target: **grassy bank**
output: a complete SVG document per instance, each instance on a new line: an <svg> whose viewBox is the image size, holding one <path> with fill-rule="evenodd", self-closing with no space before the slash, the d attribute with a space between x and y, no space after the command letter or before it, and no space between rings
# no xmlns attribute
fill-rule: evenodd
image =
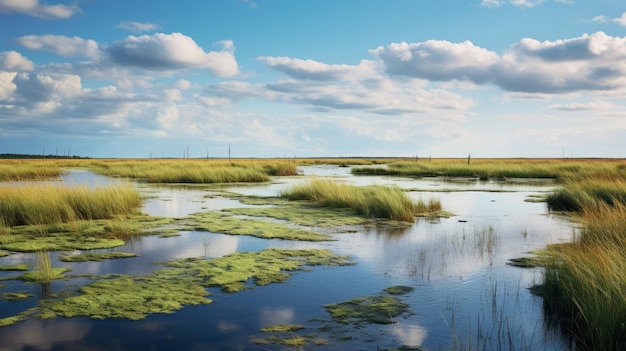
<svg viewBox="0 0 626 351"><path fill-rule="evenodd" d="M549 249L544 284L537 289L545 299L549 312L553 313L560 321L562 326L577 339L577 343L582 350L626 350L626 344L626 242L626 180L619 177L599 175L578 181L568 180L566 184L549 197L549 203L552 207L575 212L585 226L577 241L571 244L554 246Z"/></svg>
<svg viewBox="0 0 626 351"><path fill-rule="evenodd" d="M420 200L416 203L408 197L404 191L396 187L371 186L363 187L337 183L332 181L317 179L303 185L296 186L286 191L281 195L291 200L308 200L325 207L336 208L351 208L364 217L385 218L395 220L413 222L415 216L431 214L441 211L440 201L432 199L427 203Z"/></svg>

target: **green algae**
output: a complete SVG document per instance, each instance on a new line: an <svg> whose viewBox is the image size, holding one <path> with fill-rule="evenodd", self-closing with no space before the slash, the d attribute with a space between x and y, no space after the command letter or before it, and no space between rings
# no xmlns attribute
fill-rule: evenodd
<svg viewBox="0 0 626 351"><path fill-rule="evenodd" d="M399 300L398 298L389 296L366 296L339 303L326 305L324 306L335 321L342 324L353 324L357 325L366 324L388 324L395 323L394 318L408 310L408 305Z"/></svg>
<svg viewBox="0 0 626 351"><path fill-rule="evenodd" d="M314 227L332 227L367 224L368 220L359 215L353 210L346 208L334 208L314 207L302 202L293 202L287 203L280 206L268 207L238 208L228 209L228 213L258 217L268 217L281 220L286 220L299 225Z"/></svg>
<svg viewBox="0 0 626 351"><path fill-rule="evenodd" d="M260 329L261 332L272 332L276 333L287 332L293 332L301 330L305 328L304 326L297 324L277 324L275 325L269 325L265 326Z"/></svg>
<svg viewBox="0 0 626 351"><path fill-rule="evenodd" d="M73 255L69 255L61 256L59 259L64 262L76 262L97 261L101 261L107 259L116 259L137 257L138 255L134 253L122 252L110 252L108 253L99 253L89 254Z"/></svg>
<svg viewBox="0 0 626 351"><path fill-rule="evenodd" d="M203 287L193 284L189 279L169 280L153 275L142 277L122 277L97 281L80 288L79 295L53 300L43 301L40 305L40 310L36 315L42 319L49 319L59 317L72 318L70 317L84 316L95 319L116 318L135 320L143 319L154 313L173 313L186 305L208 304L213 301L204 297L209 294Z"/></svg>
<svg viewBox="0 0 626 351"><path fill-rule="evenodd" d="M332 239L328 235L317 233L307 230L294 228L287 225L258 219L234 217L222 212L202 212L189 217L183 222L192 229L232 235L248 235L266 239L277 239L307 241L326 241Z"/></svg>
<svg viewBox="0 0 626 351"><path fill-rule="evenodd" d="M297 335L295 333L304 329L304 326L296 324L279 324L277 325L270 325L262 327L260 331L264 333L271 333L271 335L264 337L257 337L251 338L251 342L252 342L258 345L284 345L299 348L309 345L315 345L319 346L327 344L327 340L318 338L316 334Z"/></svg>
<svg viewBox="0 0 626 351"><path fill-rule="evenodd" d="M77 221L44 225L32 225L14 226L9 233L0 236L0 250L4 250L20 252L85 250L114 248L122 245L131 237L139 235L147 235L158 234L164 230L171 230L170 226L174 223L174 219L168 219L139 215L118 218L110 220L99 220Z"/></svg>
<svg viewBox="0 0 626 351"><path fill-rule="evenodd" d="M64 274L72 270L68 268L49 268L44 271L38 270L31 271L23 274L14 278L14 279L19 280L30 282L48 282L54 280L66 278Z"/></svg>
<svg viewBox="0 0 626 351"><path fill-rule="evenodd" d="M9 251L0 250L0 257L5 257L11 254Z"/></svg>
<svg viewBox="0 0 626 351"><path fill-rule="evenodd" d="M392 295L401 295L409 293L413 291L414 289L413 287L405 286L393 286L388 288L384 289L384 293L385 292Z"/></svg>
<svg viewBox="0 0 626 351"><path fill-rule="evenodd" d="M13 302L27 299L33 297L34 295L25 291L18 291L16 292L9 292L2 294L3 299Z"/></svg>
<svg viewBox="0 0 626 351"><path fill-rule="evenodd" d="M0 271L28 271L28 270L30 267L30 265L26 264L13 264L15 265L10 265L0 266Z"/></svg>
<svg viewBox="0 0 626 351"><path fill-rule="evenodd" d="M159 313L173 313L185 306L211 303L206 287L220 287L227 292L235 292L251 288L247 282L252 281L258 286L281 282L290 277L292 271L302 270L306 266L323 265L338 266L355 264L346 256L336 255L328 250L318 249L302 250L268 249L260 252L241 252L214 259L194 258L180 259L162 263L164 267L148 275L139 277L120 275L110 275L100 278L91 276L95 281L78 289L75 294L60 294L41 301L38 307L15 316L0 320L0 326L12 324L33 316L43 319L84 316L95 319L115 318L135 320L143 319L152 314Z"/></svg>

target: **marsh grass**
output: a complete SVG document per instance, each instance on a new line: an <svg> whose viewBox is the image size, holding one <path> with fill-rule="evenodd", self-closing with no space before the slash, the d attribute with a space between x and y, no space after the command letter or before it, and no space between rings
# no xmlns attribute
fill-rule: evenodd
<svg viewBox="0 0 626 351"><path fill-rule="evenodd" d="M280 195L290 200L304 200L311 201L323 207L336 208L350 208L366 218L384 218L401 221L413 222L415 216L431 214L441 210L440 201L432 200L427 204L420 200L417 204L408 197L404 191L397 187L379 186L355 186L322 179L315 179L306 184L295 186Z"/></svg>
<svg viewBox="0 0 626 351"><path fill-rule="evenodd" d="M281 160L239 160L231 161L219 160L181 159L179 160L109 160L87 163L87 166L95 172L108 176L138 179L153 183L228 183L251 182L266 182L270 180L270 176L288 176L297 174L297 166L294 162Z"/></svg>
<svg viewBox="0 0 626 351"><path fill-rule="evenodd" d="M130 185L125 185L97 188L91 188L84 186L67 187L34 183L17 187L8 186L0 187L0 222L3 228L22 225L41 225L57 223L63 223L80 220L109 219L119 215L136 214L142 202L139 193Z"/></svg>
<svg viewBox="0 0 626 351"><path fill-rule="evenodd" d="M0 164L0 181L13 181L36 180L40 180L58 177L63 174L64 171L55 163L45 160L2 160Z"/></svg>
<svg viewBox="0 0 626 351"><path fill-rule="evenodd" d="M527 178L582 179L600 174L623 177L626 175L626 160L618 159L508 159L473 159L469 165L465 159L436 159L430 160L424 159L408 161L402 160L391 162L386 168L376 167L356 167L352 169L353 174L366 175L390 175L416 177L434 176L467 177L486 179Z"/></svg>

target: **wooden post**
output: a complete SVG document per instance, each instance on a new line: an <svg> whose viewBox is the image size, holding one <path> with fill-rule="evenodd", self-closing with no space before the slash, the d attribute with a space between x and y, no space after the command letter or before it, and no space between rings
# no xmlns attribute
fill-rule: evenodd
<svg viewBox="0 0 626 351"><path fill-rule="evenodd" d="M469 165L470 164L471 154L468 154L467 164Z"/></svg>

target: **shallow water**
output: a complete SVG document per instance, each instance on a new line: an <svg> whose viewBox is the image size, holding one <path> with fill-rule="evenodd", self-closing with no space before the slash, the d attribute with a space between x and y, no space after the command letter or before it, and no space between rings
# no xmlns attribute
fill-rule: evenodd
<svg viewBox="0 0 626 351"><path fill-rule="evenodd" d="M296 273L284 283L260 287L231 295L211 288L213 304L186 307L172 315L153 315L142 321L105 320L101 321L79 318L44 321L32 320L0 329L0 349L45 350L97 349L102 350L274 350L281 347L256 345L250 342L250 337L263 336L258 329L266 324L295 323L305 325L307 332L329 340L327 345L305 347L316 350L373 350L404 345L425 347L430 350L469 349L486 350L567 350L567 340L544 324L541 299L531 294L527 289L541 280L541 269L523 269L506 265L507 261L552 243L571 241L576 231L572 224L548 212L545 203L524 202L528 196L550 191L553 185L516 182L352 176L347 168L328 166L301 167L304 176L280 178L275 183L227 187L228 191L247 195L274 196L290 186L314 176L330 177L355 184L395 185L408 190L413 199L439 198L445 210L455 213L454 218L420 219L412 226L403 230L359 229L354 233L333 234L335 242L307 243L188 231L177 237L145 237L132 240L114 251L130 251L139 254L137 258L78 263L62 263L57 260L58 253L50 253L54 267L70 267L73 274L95 274L118 273L142 275L162 267L153 263L187 257L219 257L235 252L256 251L272 247L295 248L328 248L337 253L352 255L358 265L346 267L316 267L311 271ZM409 285L416 290L399 298L410 305L410 313L397 318L397 323L357 328L333 323L323 306L361 296L376 295L391 285ZM180 217L200 211L243 206L238 201L222 197L211 187L179 186L136 185L148 197L143 210L150 215ZM50 286L6 281L1 291L31 291L36 297L68 286L84 284L82 278L55 282ZM35 304L36 298L20 302L0 301L0 317L12 315ZM32 261L32 254L14 254L0 259L0 265ZM81 173L68 176L75 182L79 175L89 184L110 180ZM0 277L16 273L0 272Z"/></svg>

